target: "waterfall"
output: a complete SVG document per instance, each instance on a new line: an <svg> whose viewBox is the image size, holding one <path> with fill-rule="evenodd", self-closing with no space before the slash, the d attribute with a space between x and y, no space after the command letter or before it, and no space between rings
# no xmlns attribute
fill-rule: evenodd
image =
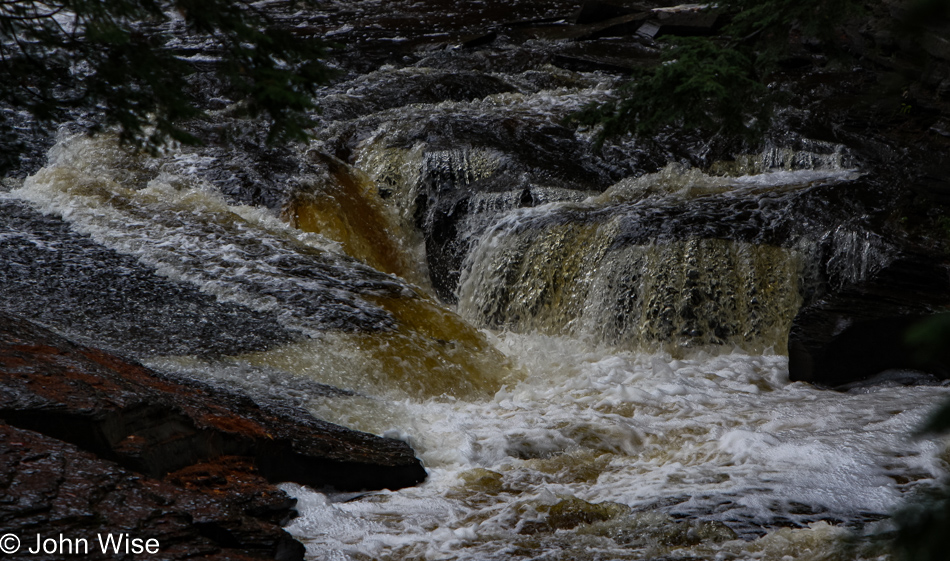
<svg viewBox="0 0 950 561"><path fill-rule="evenodd" d="M873 278L893 261L891 243L847 204L866 190L855 158L840 146L807 140L698 169L679 162L664 167L633 141L594 151L591 130L577 133L558 124L565 115L608 93L599 74L543 67L493 75L464 96L434 103L414 79L443 80L453 72L387 68L329 87L328 105L314 143L280 152L230 153L225 149L170 147L154 157L129 150L109 135L62 137L46 166L17 188L0 194L0 253L11 266L0 270L7 305L70 336L101 345L101 325L110 324L109 340L130 339L126 353L155 369L245 391L257 401L303 407L322 419L409 442L430 474L421 487L354 495L287 485L300 513L287 530L308 546L308 559L880 559L880 543L866 537L891 531L885 518L906 496L944 476L947 453L942 442L907 437L950 390L944 386L874 387L838 394L789 380L785 344L793 317L828 292ZM427 53L426 57L479 56L463 48ZM840 556L858 533L862 549ZM144 298L129 288L147 284ZM51 286L45 272L60 275Z"/></svg>
<svg viewBox="0 0 950 561"><path fill-rule="evenodd" d="M513 372L510 363L478 332L452 312L436 305L424 292L400 278L374 269L408 265L398 252L402 241L385 228L389 215L362 183L360 174L332 160L327 176L304 184L303 193L294 195L283 216L302 227L297 229L266 209L233 203L192 174L175 173L172 164L189 156L175 151L156 159L122 149L111 137L78 137L63 138L46 167L9 196L31 202L43 211L67 219L75 229L121 254L131 255L166 278L194 286L218 299L271 316L296 337L294 342L228 357L149 356L150 365L206 377L209 370L234 383L265 386L276 372L308 377L324 384L381 394L491 396ZM307 226L321 229L319 234L305 231Z"/></svg>
<svg viewBox="0 0 950 561"><path fill-rule="evenodd" d="M770 349L783 354L791 322L803 301L805 286L812 281L815 256L812 240L802 238L784 247L762 241L785 217L781 208L768 209L767 196L804 190L818 182L839 181L853 176L852 172L823 168L734 178L709 175L672 165L663 172L619 183L602 194L579 203L556 203L510 213L485 234L467 260L459 289L459 313L477 326L578 337L624 349L668 352L678 356L685 348L738 347L754 353ZM768 162L775 156L769 151L756 160ZM667 210L678 205L684 210L678 213ZM788 160L801 161L809 158L788 156Z"/></svg>

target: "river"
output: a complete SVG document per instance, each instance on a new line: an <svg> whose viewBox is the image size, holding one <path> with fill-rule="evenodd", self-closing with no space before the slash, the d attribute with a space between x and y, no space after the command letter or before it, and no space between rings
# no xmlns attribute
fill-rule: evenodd
<svg viewBox="0 0 950 561"><path fill-rule="evenodd" d="M279 157L307 164L272 177L234 179L250 164L242 151L171 146L159 155L132 154L107 133L91 138L63 133L42 170L0 194L5 211L0 250L28 254L32 263L62 262L53 292L35 290L12 269L4 273L8 294L30 295L8 305L76 337L134 356L151 367L246 391L256 398L305 407L322 419L411 443L430 475L414 489L347 494L286 484L301 513L287 529L305 544L311 559L779 560L888 559L884 539L893 528L889 516L918 491L942 479L948 458L940 439L911 437L930 411L950 395L946 385L885 383L836 392L789 380L786 338L794 316L812 289L828 238L841 267L859 276L872 269L881 252L847 226L809 234L810 216L794 210L803 197L856 186L865 170L839 145L776 146L715 172L676 163L645 174L643 148L620 141L605 157L591 158L592 131L565 134L562 117L617 87L613 76L515 60L517 53L551 52L560 43L503 46L507 67L462 50L426 51L408 63L352 73L327 88L315 141ZM417 82L454 84L465 93L433 100L407 86ZM489 67L461 86L450 81L454 71L478 63ZM437 221L460 212L439 247Z"/></svg>

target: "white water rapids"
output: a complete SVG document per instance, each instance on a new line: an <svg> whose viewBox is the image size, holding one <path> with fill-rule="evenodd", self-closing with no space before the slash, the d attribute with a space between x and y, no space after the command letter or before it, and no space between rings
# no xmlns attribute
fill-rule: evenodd
<svg viewBox="0 0 950 561"><path fill-rule="evenodd" d="M374 316L381 292L408 298L414 291L396 278L373 273L340 254L340 246L317 235L297 232L265 211L230 204L208 187L158 175L142 188L123 186L114 156L91 140L76 139L63 143L47 167L18 190L4 195L58 216L103 245L134 256L163 275L256 310L276 310L283 325L309 334L310 339L263 353L209 360L186 357L152 357L146 362L155 368L182 372L306 406L319 417L367 432L404 439L414 447L430 475L418 488L345 496L288 484L283 487L299 500L300 515L287 529L306 544L311 559L646 559L771 560L878 559L885 555L872 535L888 531L887 517L918 487L943 476L946 458L942 441L910 437L929 411L950 394L950 388L939 386L881 386L836 393L788 381L786 358L767 349L753 355L731 345L693 349L676 355L611 346L580 334L485 332L477 336L491 351L471 369L425 369L431 350L411 333L398 332L383 344L397 349L396 356L372 354L366 345L372 337L321 329L313 310L293 295L332 291L334 300L321 306ZM353 288L287 274L278 264L296 258L316 260L355 279ZM304 376L360 393L352 396L319 397L294 389L293 379ZM779 176L745 176L739 184L769 187ZM403 364L399 380L385 370L398 359ZM481 379L465 381L474 370ZM457 395L447 388L466 386Z"/></svg>
<svg viewBox="0 0 950 561"><path fill-rule="evenodd" d="M673 361L669 356L591 350L576 341L538 336L508 335L498 341L499 347L529 370L525 380L484 402L424 401L328 403L316 410L334 420L371 431L403 435L417 448L430 471L430 479L419 488L380 493L351 502L332 502L326 496L294 486L285 487L301 499L302 516L289 527L317 559L640 559L671 558L728 559L838 559L846 543L848 522L874 520L899 505L910 481L935 477L941 473L940 444L908 437L931 407L948 393L946 387L883 388L842 395L787 381L785 357L731 353ZM547 528L542 525L554 505L574 500L627 505L616 512L589 514L590 525ZM745 538L710 530L697 521L721 521ZM846 558L877 558L874 548ZM674 525L693 525L677 536ZM801 529L770 529L791 523Z"/></svg>

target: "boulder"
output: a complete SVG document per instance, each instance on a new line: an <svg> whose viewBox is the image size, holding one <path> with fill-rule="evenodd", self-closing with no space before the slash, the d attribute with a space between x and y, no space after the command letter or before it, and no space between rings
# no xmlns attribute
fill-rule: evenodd
<svg viewBox="0 0 950 561"><path fill-rule="evenodd" d="M312 418L306 412L289 408L262 407L248 398L193 382L160 375L142 366L102 351L77 345L27 321L8 315L0 315L0 418L11 425L67 442L128 468L154 478L226 455L248 457L260 474L271 481L292 481L313 486L352 490L405 487L423 481L426 473L408 445L402 442L361 433Z"/></svg>
<svg viewBox="0 0 950 561"><path fill-rule="evenodd" d="M814 335L802 327L803 321L799 321L794 328L789 345L789 375L791 380L812 382L821 386L844 389L876 379L883 381L896 379L914 382L920 378L912 376L884 376L888 372L908 374L914 373L927 374L939 379L950 379L950 356L945 352L934 354L924 352L910 340L910 334L932 316L902 315L862 321L853 321L845 319L839 332L823 341L816 341ZM804 341L809 335L811 340Z"/></svg>
<svg viewBox="0 0 950 561"><path fill-rule="evenodd" d="M941 379L950 378L950 355L944 347L931 352L912 340L913 332L947 305L950 280L947 267L934 255L908 253L895 258L870 276L839 287L831 287L828 293L802 308L793 322L789 337L789 376L792 381L805 381L828 387L839 387L868 380L886 371L896 370L926 373Z"/></svg>
<svg viewBox="0 0 950 561"><path fill-rule="evenodd" d="M63 546L62 554L80 554L84 559L116 559L113 549L102 551L98 537L126 535L144 545L153 540L161 559L173 560L195 558L222 560L264 559L292 560L303 559L304 547L265 516L253 516L246 503L255 502L267 515L290 516L295 501L253 473L245 472L242 478L244 501L234 500L230 494L215 494L213 489L194 490L171 482L147 478L63 441L0 422L0 528L19 537L21 543L19 552L5 557L9 559L51 560L64 558L58 554L29 554L29 549L36 549L36 536L55 539L66 538L69 549ZM228 477L235 478L233 468Z"/></svg>
<svg viewBox="0 0 950 561"><path fill-rule="evenodd" d="M279 527L295 515L295 501L273 484L280 480L345 491L403 487L421 482L427 474L406 443L358 432L312 418L305 411L274 405L260 405L241 395L195 382L163 375L115 355L72 342L22 318L0 312L0 527L21 539L21 550L9 559L59 559L63 552L93 559L117 558L112 549L103 550L98 539L135 539L139 547L151 542L162 559L303 559L304 547ZM28 554L38 537L57 540L55 553Z"/></svg>

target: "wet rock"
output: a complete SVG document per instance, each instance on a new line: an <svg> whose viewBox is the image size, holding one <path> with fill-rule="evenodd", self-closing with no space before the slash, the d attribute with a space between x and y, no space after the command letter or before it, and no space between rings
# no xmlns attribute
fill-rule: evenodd
<svg viewBox="0 0 950 561"><path fill-rule="evenodd" d="M863 253L824 257L829 269L824 291L805 304L795 320L789 336L790 378L832 387L859 383L894 382L899 373L915 372L946 379L948 358L943 352L924 356L906 338L924 318L948 308L948 271L947 234L941 223L948 211L947 153L948 139L940 130L950 110L941 98L940 84L947 74L947 64L932 38L941 17L909 22L905 4L882 3L872 7L866 17L845 26L847 48L867 61L859 71L846 74L802 69L787 81L789 90L801 93L800 105L809 107L816 117L809 122L791 122L792 126L808 130L810 135L843 142L860 155L869 178L880 192L890 193L890 204L863 211L863 215L877 222L869 227L887 248L882 259L861 279L838 275L843 262L860 263ZM923 25L911 35L900 31L901 26ZM888 216L899 219L899 226L880 220ZM862 193L853 193L848 201L862 201Z"/></svg>
<svg viewBox="0 0 950 561"><path fill-rule="evenodd" d="M242 204L262 206L272 209L279 210L293 194L305 186L311 178L325 175L325 170L301 157L297 150L290 146L273 146L266 142L266 130L262 123L235 118L219 117L212 123L193 123L188 130L206 144L200 148L183 148L184 152L201 163L196 166L193 161L183 160L186 176L206 181L232 200ZM163 167L174 173L181 173L175 162L162 162Z"/></svg>
<svg viewBox="0 0 950 561"><path fill-rule="evenodd" d="M590 2L583 5L572 24L561 21L542 26L521 28L516 31L525 36L537 39L557 40L570 39L595 39L607 37L622 37L636 34L650 39L663 35L674 35L685 36L708 35L715 33L721 22L718 11L704 5L688 4L677 6L648 8L643 6L604 2Z"/></svg>
<svg viewBox="0 0 950 561"><path fill-rule="evenodd" d="M251 458L238 456L222 456L212 460L192 465L166 475L164 481L181 488L218 497L227 496L229 505L237 506L243 512L258 519L282 526L291 520L296 514L294 509L296 501L264 478L256 468Z"/></svg>
<svg viewBox="0 0 950 561"><path fill-rule="evenodd" d="M789 379L834 387L866 380L887 370L909 370L927 373L942 379L950 378L950 357L945 350L930 354L911 341L910 333L928 317L949 303L950 276L947 266L933 255L910 254L892 260L869 277L832 290L815 302L805 306L795 318L789 336Z"/></svg>
<svg viewBox="0 0 950 561"><path fill-rule="evenodd" d="M597 0L585 2L582 6L575 17L576 24L587 24L592 23L641 12L646 12L645 8L638 6L631 6L621 2L613 2Z"/></svg>
<svg viewBox="0 0 950 561"><path fill-rule="evenodd" d="M925 168L923 172L910 187L911 188L927 197L935 202L945 206L950 206L950 183L947 179L950 175L950 161L944 160L945 161L938 160L933 162ZM933 127L942 127L943 125L939 123Z"/></svg>
<svg viewBox="0 0 950 561"><path fill-rule="evenodd" d="M399 0L383 4L361 5L357 11L327 9L319 21L313 21L313 28L330 38L344 39L330 54L347 69L360 73L370 72L385 64L401 65L424 50L458 46L473 39L488 37L494 32L541 23L571 19L581 6L579 1L571 0L552 2L456 3L448 4Z"/></svg>
<svg viewBox="0 0 950 561"><path fill-rule="evenodd" d="M42 167L48 150L55 143L55 135L53 131L46 130L37 124L32 117L16 107L11 107L4 103L0 103L0 113L5 123L0 142L0 170L4 177L24 178Z"/></svg>
<svg viewBox="0 0 950 561"><path fill-rule="evenodd" d="M299 336L281 327L275 314L261 313L237 304L220 302L197 287L160 276L133 257L117 253L72 230L68 224L52 216L40 214L21 201L4 200L0 207L0 309L29 318L75 337L81 336L101 347L140 357L168 354L209 356L258 351L293 340Z"/></svg>
<svg viewBox="0 0 950 561"><path fill-rule="evenodd" d="M324 119L349 119L415 103L438 103L444 101L467 101L485 98L490 95L515 91L514 87L497 77L475 72L456 69L452 71L413 67L396 70L381 70L338 85L331 89L332 93L321 100Z"/></svg>
<svg viewBox="0 0 950 561"><path fill-rule="evenodd" d="M155 158L125 150L109 135L91 138L73 137L63 140L49 165L36 175L16 195L32 201L40 208L67 218L69 224L54 219L20 220L13 228L16 234L7 239L20 268L11 272L20 290L32 298L12 304L31 317L45 313L30 302L45 299L62 307L63 300L81 299L87 306L66 307L65 320L52 312L41 318L71 336L98 344L97 329L80 329L91 324L131 348L131 355L182 354L214 355L214 351L177 343L180 332L187 343L214 347L217 336L264 340L255 349L225 342L217 353L233 355L303 338L302 332L337 330L352 332L393 330L393 316L371 302L373 298L410 296L414 293L406 284L347 255L334 243L318 243L310 236L279 233L284 228L268 226L273 214L246 210L210 191L213 184L224 191L228 183L215 181L215 171L242 162L240 150L234 149L234 161L213 150L168 154ZM334 187L333 169L313 163L302 150L298 166L308 170L295 185L267 193L274 200L288 205L290 196ZM130 280L153 279L158 286L178 285L175 291L148 293L146 306L134 298L127 302L122 288L140 289L136 282L122 282L127 268L109 266L117 260L133 272ZM202 307L188 301L189 312L183 313L177 300L186 297L205 302L213 313L219 306L237 316L232 326L215 314L202 315ZM153 330L154 349L138 342L140 325L128 309L144 308L142 327ZM76 235L72 229L93 233L110 251L84 236ZM100 292L106 293L109 309L99 310L96 305ZM126 323L118 328L103 319L113 313ZM32 285L35 275L53 288L43 291ZM81 243L67 245L69 252L56 251L63 238ZM241 327L241 311L251 318L263 317L265 322L246 321ZM162 194L152 198L146 186L151 183ZM76 330L67 322L78 316L83 319ZM176 282L163 282L159 271ZM187 193L196 197L187 201L179 196ZM36 238L50 242L40 245L30 241ZM119 252L133 255L112 259ZM78 268L77 275L62 272ZM43 260L28 259L38 253Z"/></svg>
<svg viewBox="0 0 950 561"><path fill-rule="evenodd" d="M420 194L416 204L416 215L425 240L426 259L431 281L439 297L445 302L454 302L463 264L481 235L494 219L500 217L504 212L550 202L582 199L594 190L581 189L553 189L527 182L524 175L518 178L504 172L457 186L433 175L426 175L423 184L425 191Z"/></svg>
<svg viewBox="0 0 950 561"><path fill-rule="evenodd" d="M569 497L561 500L549 508L547 522L552 529L570 529L582 524L589 524L609 520L629 513L631 509L626 505L607 501L599 503L591 503L575 497Z"/></svg>
<svg viewBox="0 0 950 561"><path fill-rule="evenodd" d="M6 555L7 559L53 560L71 554L88 559L113 559L121 557L111 549L102 550L98 537L126 535L144 545L154 545L159 558L172 560L196 558L227 560L248 559L274 559L290 561L303 558L304 548L277 525L273 519L291 516L295 501L259 477L244 475L242 494L221 494L220 486L195 489L181 483L148 478L62 441L31 431L11 426L0 421L0 525L4 532L18 536L21 541L20 554ZM57 547L53 553L29 555L29 549L36 549L36 535L57 540ZM237 472L232 468L226 471L226 478L234 478ZM60 551L60 535L67 540Z"/></svg>
<svg viewBox="0 0 950 561"><path fill-rule="evenodd" d="M426 261L433 287L443 301L454 302L456 298L455 291L459 281L463 262L475 240L473 235L465 236L461 230L464 219L468 217L471 197L468 193L463 193L450 198L440 198L432 197L416 208L427 208L428 212L422 225L425 236Z"/></svg>
<svg viewBox="0 0 950 561"><path fill-rule="evenodd" d="M292 481L318 487L331 486L344 491L371 488L401 488L424 480L425 472L406 443L361 433L315 419L301 411L288 408L263 408L245 397L184 380L175 380L108 353L75 344L29 322L9 315L1 315L0 328L0 418L10 424L68 442L135 471L156 477L225 455L248 457L263 476L272 481Z"/></svg>
<svg viewBox="0 0 950 561"><path fill-rule="evenodd" d="M651 41L636 37L622 37L578 41L560 45L553 59L558 66L575 71L589 72L595 70L624 74L630 74L633 70L654 67L660 60L660 48Z"/></svg>
<svg viewBox="0 0 950 561"><path fill-rule="evenodd" d="M387 132L371 139L342 135L338 139L349 144L366 159L386 159L385 154L403 153L397 161L378 166L375 177L381 188L397 193L407 207L400 210L414 218L406 227L417 229L425 240L426 261L433 286L442 300L453 301L461 264L477 237L496 215L521 206L522 194L527 188L532 195L532 204L584 198L592 191L601 191L626 172L622 166L635 165L628 161L615 163L596 153L589 140L581 138L568 128L555 122L547 115L525 115L515 119L494 111L487 113L477 106L465 108L462 116L456 108L433 111L403 111L395 123L392 115L379 115L351 124L363 130L382 129Z"/></svg>
<svg viewBox="0 0 950 561"><path fill-rule="evenodd" d="M635 33L649 16L649 12L643 12L624 15L593 23L572 25L561 23L537 27L528 27L517 30L519 34L529 38L550 40L579 39L588 39L602 37L612 37L628 35Z"/></svg>
<svg viewBox="0 0 950 561"><path fill-rule="evenodd" d="M832 317L817 318L820 314L812 312L799 319L792 331L789 353L789 375L791 380L812 382L822 386L846 389L851 385L876 379L881 382L915 383L925 378L910 376L879 376L889 371L913 372L929 374L939 379L950 379L950 358L944 353L935 356L924 353L909 341L909 334L930 316L902 315L863 321L856 321L838 316L840 321L831 332L835 334L820 341L816 335L817 329L810 331L807 321L825 321L825 333Z"/></svg>

